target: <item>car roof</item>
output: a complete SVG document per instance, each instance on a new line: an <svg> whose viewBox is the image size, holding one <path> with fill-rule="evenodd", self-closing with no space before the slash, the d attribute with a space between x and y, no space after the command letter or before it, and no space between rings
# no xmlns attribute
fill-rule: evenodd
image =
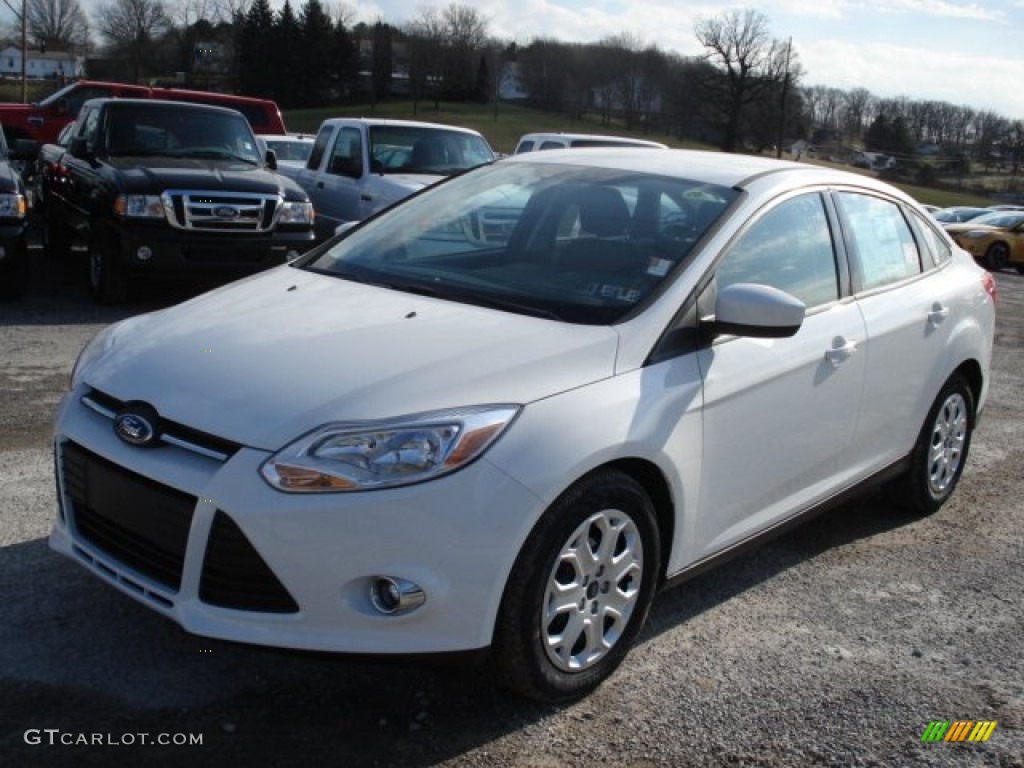
<svg viewBox="0 0 1024 768"><path fill-rule="evenodd" d="M563 138L569 141L584 140L619 142L648 147L666 147L663 143L650 140L631 137L586 133L556 132L531 132L521 136L519 142L530 140L536 141Z"/></svg>
<svg viewBox="0 0 1024 768"><path fill-rule="evenodd" d="M381 118L349 117L326 118L321 125L333 125L344 123L361 122L371 126L417 127L437 129L463 133L476 136L481 135L478 131L455 125L395 119Z"/></svg>
<svg viewBox="0 0 1024 768"><path fill-rule="evenodd" d="M786 177L801 176L805 184L834 183L873 189L910 200L906 195L890 185L862 175L807 163L801 163L765 157L700 150L676 149L639 149L627 147L559 149L518 154L503 159L501 163L537 163L586 166L699 180L721 186L742 188L761 178L769 176Z"/></svg>
<svg viewBox="0 0 1024 768"><path fill-rule="evenodd" d="M120 108L134 107L139 108L162 108L171 107L206 112L214 110L229 114L241 114L238 110L232 107L214 104L172 100L141 98L125 98L104 97L87 100L84 104L106 104Z"/></svg>

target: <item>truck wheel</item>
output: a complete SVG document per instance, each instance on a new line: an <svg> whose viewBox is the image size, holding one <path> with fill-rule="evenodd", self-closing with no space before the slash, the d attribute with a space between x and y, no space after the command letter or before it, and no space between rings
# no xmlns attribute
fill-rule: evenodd
<svg viewBox="0 0 1024 768"><path fill-rule="evenodd" d="M0 301L17 300L23 298L27 292L30 274L30 267L27 248L23 241L19 241L16 245L12 245L4 261L0 261Z"/></svg>
<svg viewBox="0 0 1024 768"><path fill-rule="evenodd" d="M124 302L127 296L127 280L123 270L116 257L106 245L95 240L90 243L89 250L89 277L91 292L94 300L101 304L115 304Z"/></svg>
<svg viewBox="0 0 1024 768"><path fill-rule="evenodd" d="M59 217L53 213L52 206L46 206L43 212L42 238L45 256L54 260L64 260L68 255L70 246L67 227Z"/></svg>
<svg viewBox="0 0 1024 768"><path fill-rule="evenodd" d="M545 513L525 543L510 574L496 624L493 660L500 683L530 698L550 703L584 696L600 684L620 664L644 622L660 576L659 539L653 504L644 489L631 477L619 471L602 471L585 477L560 496Z"/></svg>

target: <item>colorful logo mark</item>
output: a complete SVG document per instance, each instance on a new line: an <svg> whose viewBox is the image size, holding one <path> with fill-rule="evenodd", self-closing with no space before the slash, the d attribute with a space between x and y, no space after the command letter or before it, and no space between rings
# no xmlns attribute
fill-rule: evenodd
<svg viewBox="0 0 1024 768"><path fill-rule="evenodd" d="M921 737L921 742L936 742L940 741L953 742L984 742L988 740L997 725L997 721L931 721L925 729Z"/></svg>

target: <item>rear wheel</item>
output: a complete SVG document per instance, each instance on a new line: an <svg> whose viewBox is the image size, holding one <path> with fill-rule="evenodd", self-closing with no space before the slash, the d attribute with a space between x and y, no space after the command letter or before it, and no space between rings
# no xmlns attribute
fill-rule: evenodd
<svg viewBox="0 0 1024 768"><path fill-rule="evenodd" d="M974 396L965 378L955 373L946 383L934 402L920 433L911 456L911 464L906 473L891 484L890 489L901 502L915 512L925 515L935 512L952 494L959 480L966 462L975 421L975 410Z"/></svg>
<svg viewBox="0 0 1024 768"><path fill-rule="evenodd" d="M42 236L44 252L49 259L60 260L68 257L70 246L69 231L61 218L53 213L52 205L44 207L43 213Z"/></svg>
<svg viewBox="0 0 1024 768"><path fill-rule="evenodd" d="M494 658L502 683L531 699L552 702L575 698L591 692L621 663L646 618L660 574L660 548L653 506L644 489L628 475L617 471L604 471L585 477L556 500L541 519L520 552L504 593L495 633Z"/></svg>
<svg viewBox="0 0 1024 768"><path fill-rule="evenodd" d="M106 304L114 304L121 303L127 298L127 280L122 267L118 262L112 248L95 239L89 244L89 279L92 296L97 303Z"/></svg>
<svg viewBox="0 0 1024 768"><path fill-rule="evenodd" d="M1007 244L1000 242L992 244L986 251L985 260L985 264L987 268L994 271L998 271L1002 269L1008 264L1009 256L1009 250Z"/></svg>

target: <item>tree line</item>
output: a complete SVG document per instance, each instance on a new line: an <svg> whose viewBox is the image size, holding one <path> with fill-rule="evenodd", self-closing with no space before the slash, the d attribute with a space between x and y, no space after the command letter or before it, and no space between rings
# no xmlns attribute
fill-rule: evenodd
<svg viewBox="0 0 1024 768"><path fill-rule="evenodd" d="M990 111L937 101L877 97L862 87L846 90L804 83L805 75L793 41L772 36L768 18L755 10L732 10L697 20L693 32L704 53L686 57L625 33L585 45L540 37L521 47L490 36L486 18L474 8L458 4L422 8L416 17L401 25L355 22L352 7L307 0L273 9L268 0L109 0L88 16L77 0L26 0L29 47L88 53L91 78L128 70L137 82L183 71L195 84L275 99L283 108L314 107L351 100L386 99L399 95L414 101L497 100L503 75L515 71L531 104L575 118L713 143L728 151L774 149L780 155L787 143L800 138L816 144L845 145L909 156L921 145L936 145L944 158L972 157L993 162L1022 155L1023 124Z"/></svg>

